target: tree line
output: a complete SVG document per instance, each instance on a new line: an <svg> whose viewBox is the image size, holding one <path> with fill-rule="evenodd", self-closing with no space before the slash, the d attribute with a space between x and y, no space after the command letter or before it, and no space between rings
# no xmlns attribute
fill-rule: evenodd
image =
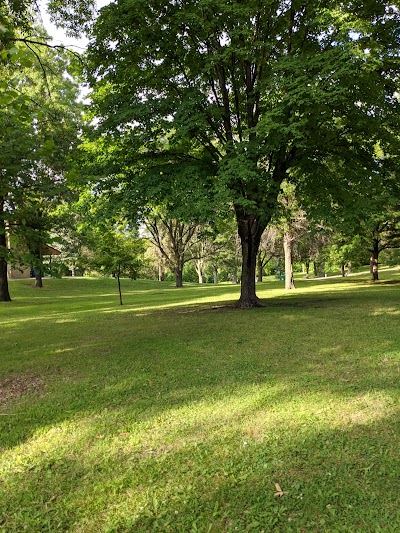
<svg viewBox="0 0 400 533"><path fill-rule="evenodd" d="M2 171L0 180L0 300L9 299L5 264L22 260L35 264L40 286L43 245L57 238L72 255L85 248L92 261L108 257L98 269L118 275L132 255L131 275L138 271L144 236L157 250L160 274L166 265L175 275L177 286L182 284L184 264L191 260L201 280L206 258L230 256L227 250L237 242L241 245L232 256L240 270L241 293L238 308L263 306L256 294L256 283L270 258L279 256L274 247L281 238L287 288L293 287L292 257L299 257L307 267L319 240L330 244L324 263L339 262L342 269L369 254L373 278L378 279L379 252L400 245L398 164L399 144L399 10L391 1L333 2L286 0L227 2L222 0L164 1L117 0L96 12L93 3L76 0L48 3L54 20L72 34L84 31L90 39L88 49L81 57L50 43L30 2L7 0L0 10L0 52L3 83L0 104ZM90 104L79 103L78 79L90 87ZM219 260L212 267L216 279ZM16 244L9 248L6 236Z"/></svg>

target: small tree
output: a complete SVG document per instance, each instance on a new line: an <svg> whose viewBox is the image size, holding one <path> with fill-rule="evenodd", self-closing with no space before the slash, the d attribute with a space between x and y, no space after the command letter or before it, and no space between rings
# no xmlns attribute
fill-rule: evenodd
<svg viewBox="0 0 400 533"><path fill-rule="evenodd" d="M281 258L283 246L282 237L277 227L271 224L267 227L262 236L259 251L257 258L257 282L262 282L265 269L269 262L274 258Z"/></svg>
<svg viewBox="0 0 400 533"><path fill-rule="evenodd" d="M92 242L93 250L93 255L89 263L93 267L105 275L112 275L117 281L120 305L123 305L121 286L121 277L126 276L132 279L136 279L143 263L143 255L146 247L145 240L139 238L137 234L133 233L125 228L116 226L114 227L95 231Z"/></svg>
<svg viewBox="0 0 400 533"><path fill-rule="evenodd" d="M365 238L369 240L370 262L370 271L374 282L379 280L378 266L379 264L379 255L383 250L390 249L400 248L400 208L397 206L389 209L388 210L385 217L384 215L374 217L370 222L370 225L366 232Z"/></svg>
<svg viewBox="0 0 400 533"><path fill-rule="evenodd" d="M181 288L183 285L183 268L186 262L191 259L189 252L194 245L196 233L198 229L198 225L184 222L167 216L159 210L145 219L145 223L150 235L150 241L159 251L168 266L175 274L176 287Z"/></svg>
<svg viewBox="0 0 400 533"><path fill-rule="evenodd" d="M367 262L368 258L363 240L360 235L355 235L352 239L350 236L346 238L345 236L339 233L334 233L332 237L332 242L326 245L325 259L325 265L328 270L340 270L342 277L343 277L351 273L353 266L358 266Z"/></svg>
<svg viewBox="0 0 400 533"><path fill-rule="evenodd" d="M301 207L297 199L294 185L286 182L283 182L281 193L278 198L279 202L279 207L275 221L275 225L282 239L283 243L285 270L285 289L289 290L295 288L293 276L293 247L299 240L302 236L306 234L309 230L305 212Z"/></svg>

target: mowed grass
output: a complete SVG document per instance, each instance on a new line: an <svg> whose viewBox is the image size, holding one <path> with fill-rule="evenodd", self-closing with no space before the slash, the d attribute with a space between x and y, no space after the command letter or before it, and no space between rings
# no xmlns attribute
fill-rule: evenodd
<svg viewBox="0 0 400 533"><path fill-rule="evenodd" d="M400 429L400 269L383 271L381 281L373 285L366 274L316 281L297 280L297 290L285 292L282 283L270 279L258 286L259 295L267 301L267 308L245 311L232 308L240 289L228 284L175 288L169 283L123 280L124 306L119 306L115 279L79 279L45 280L43 290L33 289L31 279L10 282L13 302L0 304L0 532L31 532L230 532L399 531Z"/></svg>

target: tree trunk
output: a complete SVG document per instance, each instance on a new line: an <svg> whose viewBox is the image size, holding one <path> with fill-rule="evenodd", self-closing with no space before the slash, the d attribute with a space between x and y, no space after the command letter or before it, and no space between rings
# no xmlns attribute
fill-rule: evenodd
<svg viewBox="0 0 400 533"><path fill-rule="evenodd" d="M43 286L43 282L41 269L35 268L35 288L42 288Z"/></svg>
<svg viewBox="0 0 400 533"><path fill-rule="evenodd" d="M318 266L316 262L314 261L313 263L314 277L318 277Z"/></svg>
<svg viewBox="0 0 400 533"><path fill-rule="evenodd" d="M289 234L285 232L283 240L285 260L285 290L295 289L294 281L293 277L292 254L292 245L291 247L292 242Z"/></svg>
<svg viewBox="0 0 400 533"><path fill-rule="evenodd" d="M345 265L343 262L341 265L341 273L342 277L345 277L346 273L345 272Z"/></svg>
<svg viewBox="0 0 400 533"><path fill-rule="evenodd" d="M120 273L118 270L117 274L117 278L118 286L119 297L120 305L122 306L123 304L122 295L120 279Z"/></svg>
<svg viewBox="0 0 400 533"><path fill-rule="evenodd" d="M196 260L194 261L195 267L195 269L198 275L198 282L199 284L203 284L204 280L203 267L203 261L201 260Z"/></svg>
<svg viewBox="0 0 400 533"><path fill-rule="evenodd" d="M6 302L11 301L11 298L9 292L7 273L7 263L4 258L0 257L0 301Z"/></svg>
<svg viewBox="0 0 400 533"><path fill-rule="evenodd" d="M257 282L261 283L263 280L263 268L262 259L260 253L258 253L257 256Z"/></svg>
<svg viewBox="0 0 400 533"><path fill-rule="evenodd" d="M238 283L237 272L235 268L232 272L232 284L236 284Z"/></svg>
<svg viewBox="0 0 400 533"><path fill-rule="evenodd" d="M247 308L262 307L265 305L256 295L256 261L262 234L265 229L267 221L263 225L260 221L260 217L256 215L251 215L243 211L239 206L235 207L238 226L238 231L241 242L242 252L241 296L235 307L242 308Z"/></svg>
<svg viewBox="0 0 400 533"><path fill-rule="evenodd" d="M164 281L165 277L165 271L164 266L161 261L158 264L158 280L160 281Z"/></svg>
<svg viewBox="0 0 400 533"><path fill-rule="evenodd" d="M183 286L183 270L182 266L178 265L175 267L175 271L176 287L178 288L182 288Z"/></svg>
<svg viewBox="0 0 400 533"><path fill-rule="evenodd" d="M323 262L318 264L318 277L327 277L327 275L325 273L325 263Z"/></svg>
<svg viewBox="0 0 400 533"><path fill-rule="evenodd" d="M350 275L352 272L352 264L350 261L347 265L347 275Z"/></svg>
<svg viewBox="0 0 400 533"><path fill-rule="evenodd" d="M9 292L7 270L7 262L6 258L7 248L7 244L4 221L2 219L0 229L0 301L11 301L11 298ZM0 197L0 204L4 204L4 200Z"/></svg>
<svg viewBox="0 0 400 533"><path fill-rule="evenodd" d="M306 276L305 276L307 280L309 277L309 271L310 265L310 261L307 261L305 262Z"/></svg>
<svg viewBox="0 0 400 533"><path fill-rule="evenodd" d="M34 272L35 276L35 288L42 288L43 286L43 281L42 276L43 278L42 265L42 254L41 250L40 243L33 248L33 253L35 260Z"/></svg>
<svg viewBox="0 0 400 533"><path fill-rule="evenodd" d="M218 269L217 265L213 265L213 280L214 284L218 284Z"/></svg>
<svg viewBox="0 0 400 533"><path fill-rule="evenodd" d="M374 238L373 245L371 252L370 265L370 269L372 276L372 280L374 281L378 281L379 279L378 268L379 246L379 242L376 238L375 240Z"/></svg>

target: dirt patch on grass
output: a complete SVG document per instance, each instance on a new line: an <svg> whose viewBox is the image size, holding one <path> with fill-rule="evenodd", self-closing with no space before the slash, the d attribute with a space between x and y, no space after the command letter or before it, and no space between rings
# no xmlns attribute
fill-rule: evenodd
<svg viewBox="0 0 400 533"><path fill-rule="evenodd" d="M17 398L29 392L38 392L43 390L44 386L44 381L37 375L24 375L4 380L0 380L0 405Z"/></svg>

